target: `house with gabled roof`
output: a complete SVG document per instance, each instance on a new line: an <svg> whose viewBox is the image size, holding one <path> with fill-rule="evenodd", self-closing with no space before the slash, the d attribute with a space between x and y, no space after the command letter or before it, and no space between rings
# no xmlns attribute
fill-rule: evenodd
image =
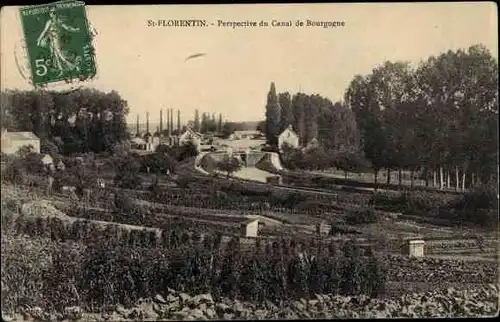
<svg viewBox="0 0 500 322"><path fill-rule="evenodd" d="M292 125L289 125L278 137L278 146L281 151L282 147L282 146L286 144L294 148L298 148L299 146L299 137L295 131L293 129Z"/></svg>
<svg viewBox="0 0 500 322"><path fill-rule="evenodd" d="M202 140L202 136L196 132L190 127L188 127L185 132L180 135L179 138L179 145L184 145L188 143L188 142L192 142L197 148L199 151Z"/></svg>
<svg viewBox="0 0 500 322"><path fill-rule="evenodd" d="M31 146L33 151L33 152L40 153L40 139L32 132L10 132L5 129L2 129L1 138L1 152L7 154L15 154L21 148L25 146Z"/></svg>

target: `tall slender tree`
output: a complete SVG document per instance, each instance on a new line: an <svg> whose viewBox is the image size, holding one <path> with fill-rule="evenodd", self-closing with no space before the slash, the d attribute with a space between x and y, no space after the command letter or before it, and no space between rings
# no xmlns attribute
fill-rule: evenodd
<svg viewBox="0 0 500 322"><path fill-rule="evenodd" d="M200 118L198 109L196 109L193 123L193 130L199 132L200 130Z"/></svg>
<svg viewBox="0 0 500 322"><path fill-rule="evenodd" d="M172 135L175 130L174 125L174 109L172 108L170 108L170 117L169 121L171 130L171 133Z"/></svg>
<svg viewBox="0 0 500 322"><path fill-rule="evenodd" d="M177 110L177 134L179 134L181 130L181 115L180 110Z"/></svg>
<svg viewBox="0 0 500 322"><path fill-rule="evenodd" d="M222 116L222 114L219 114L218 122L217 127L217 132L220 133L221 133L223 125Z"/></svg>
<svg viewBox="0 0 500 322"><path fill-rule="evenodd" d="M298 133L300 140L300 144L304 144L305 138L306 127L305 120L305 112L306 106L305 102L307 97L304 93L298 93L293 96L292 101L292 107L295 118L295 122L294 127L295 131Z"/></svg>
<svg viewBox="0 0 500 322"><path fill-rule="evenodd" d="M295 121L293 112L291 96L289 92L283 92L285 93L280 93L278 96L279 105L281 106L280 125L280 132L284 131L289 125L293 126Z"/></svg>
<svg viewBox="0 0 500 322"><path fill-rule="evenodd" d="M273 146L277 146L277 136L279 135L280 119L281 109L279 104L275 86L274 82L272 82L267 96L266 113L266 135L267 143Z"/></svg>
<svg viewBox="0 0 500 322"><path fill-rule="evenodd" d="M164 110L160 109L160 121L159 132L162 133L163 133L163 111Z"/></svg>

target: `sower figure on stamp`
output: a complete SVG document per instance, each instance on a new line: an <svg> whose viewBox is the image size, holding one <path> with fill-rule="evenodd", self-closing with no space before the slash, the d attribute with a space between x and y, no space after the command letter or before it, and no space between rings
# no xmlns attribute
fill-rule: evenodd
<svg viewBox="0 0 500 322"><path fill-rule="evenodd" d="M44 28L37 40L37 45L44 48L48 44L51 51L52 59L52 64L58 68L60 77L63 74L65 70L71 70L75 69L78 70L78 61L80 57L76 57L75 62L70 62L64 53L61 44L62 29L72 32L77 32L81 29L69 26L62 22L60 18L56 16L55 8L51 8L49 14L49 19L46 23Z"/></svg>

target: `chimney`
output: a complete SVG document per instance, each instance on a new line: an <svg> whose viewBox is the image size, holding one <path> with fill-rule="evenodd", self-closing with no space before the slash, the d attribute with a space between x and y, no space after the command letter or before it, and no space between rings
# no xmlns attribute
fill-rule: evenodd
<svg viewBox="0 0 500 322"><path fill-rule="evenodd" d="M163 132L163 116L162 109L160 109L160 126L159 130L160 134Z"/></svg>
<svg viewBox="0 0 500 322"><path fill-rule="evenodd" d="M174 113L174 109L172 107L171 110L171 123L172 131L174 131L174 115L173 117Z"/></svg>
<svg viewBox="0 0 500 322"><path fill-rule="evenodd" d="M170 120L171 132L173 132L174 131L173 118L174 111L172 107L170 110Z"/></svg>
<svg viewBox="0 0 500 322"><path fill-rule="evenodd" d="M170 108L168 109L169 113L168 119L167 121L169 125L169 130L168 132L170 137L172 134L172 125L171 121L172 115L172 109Z"/></svg>
<svg viewBox="0 0 500 322"><path fill-rule="evenodd" d="M138 136L140 135L139 124L139 115L137 115L136 124L136 135Z"/></svg>
<svg viewBox="0 0 500 322"><path fill-rule="evenodd" d="M177 128L178 134L180 134L181 128L180 110L177 110Z"/></svg>
<svg viewBox="0 0 500 322"><path fill-rule="evenodd" d="M170 126L169 121L170 109L165 110L167 111L166 122L166 128L168 135L170 132Z"/></svg>

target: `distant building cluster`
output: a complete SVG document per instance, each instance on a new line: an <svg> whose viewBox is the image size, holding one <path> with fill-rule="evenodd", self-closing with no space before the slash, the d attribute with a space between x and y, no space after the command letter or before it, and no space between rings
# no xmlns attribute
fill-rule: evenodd
<svg viewBox="0 0 500 322"><path fill-rule="evenodd" d="M181 127L180 122L180 111L177 111L177 126L174 128L173 115L173 110L168 108L165 129L164 126L163 111L160 109L160 124L153 133L150 131L149 113L146 113L146 128L140 128L139 117L137 117L135 134L131 141L132 148L146 152L154 152L159 145L174 146L181 146L191 142L199 152L206 151L221 151L239 153L249 153L249 151L260 151L266 146L264 134L258 130L239 130L235 131L226 139L221 139L217 134L212 132L202 133L196 131L193 122L188 122L186 126ZM294 130L291 124L278 136L278 145L280 153L285 145L296 149L300 147L299 136ZM317 140L313 139L304 149L310 148L317 145Z"/></svg>
<svg viewBox="0 0 500 322"><path fill-rule="evenodd" d="M187 144L189 141L193 143L199 152L202 141L202 136L200 133L193 131L189 125L186 129L181 129L180 120L180 111L177 112L177 127L174 129L173 114L173 109L167 109L167 118L166 127L163 129L163 111L160 109L160 123L155 132L151 133L149 123L149 113L146 114L146 128L144 132L140 130L139 121L139 117L137 117L136 130L135 137L131 140L132 148L149 152L154 152L159 145L176 146Z"/></svg>

